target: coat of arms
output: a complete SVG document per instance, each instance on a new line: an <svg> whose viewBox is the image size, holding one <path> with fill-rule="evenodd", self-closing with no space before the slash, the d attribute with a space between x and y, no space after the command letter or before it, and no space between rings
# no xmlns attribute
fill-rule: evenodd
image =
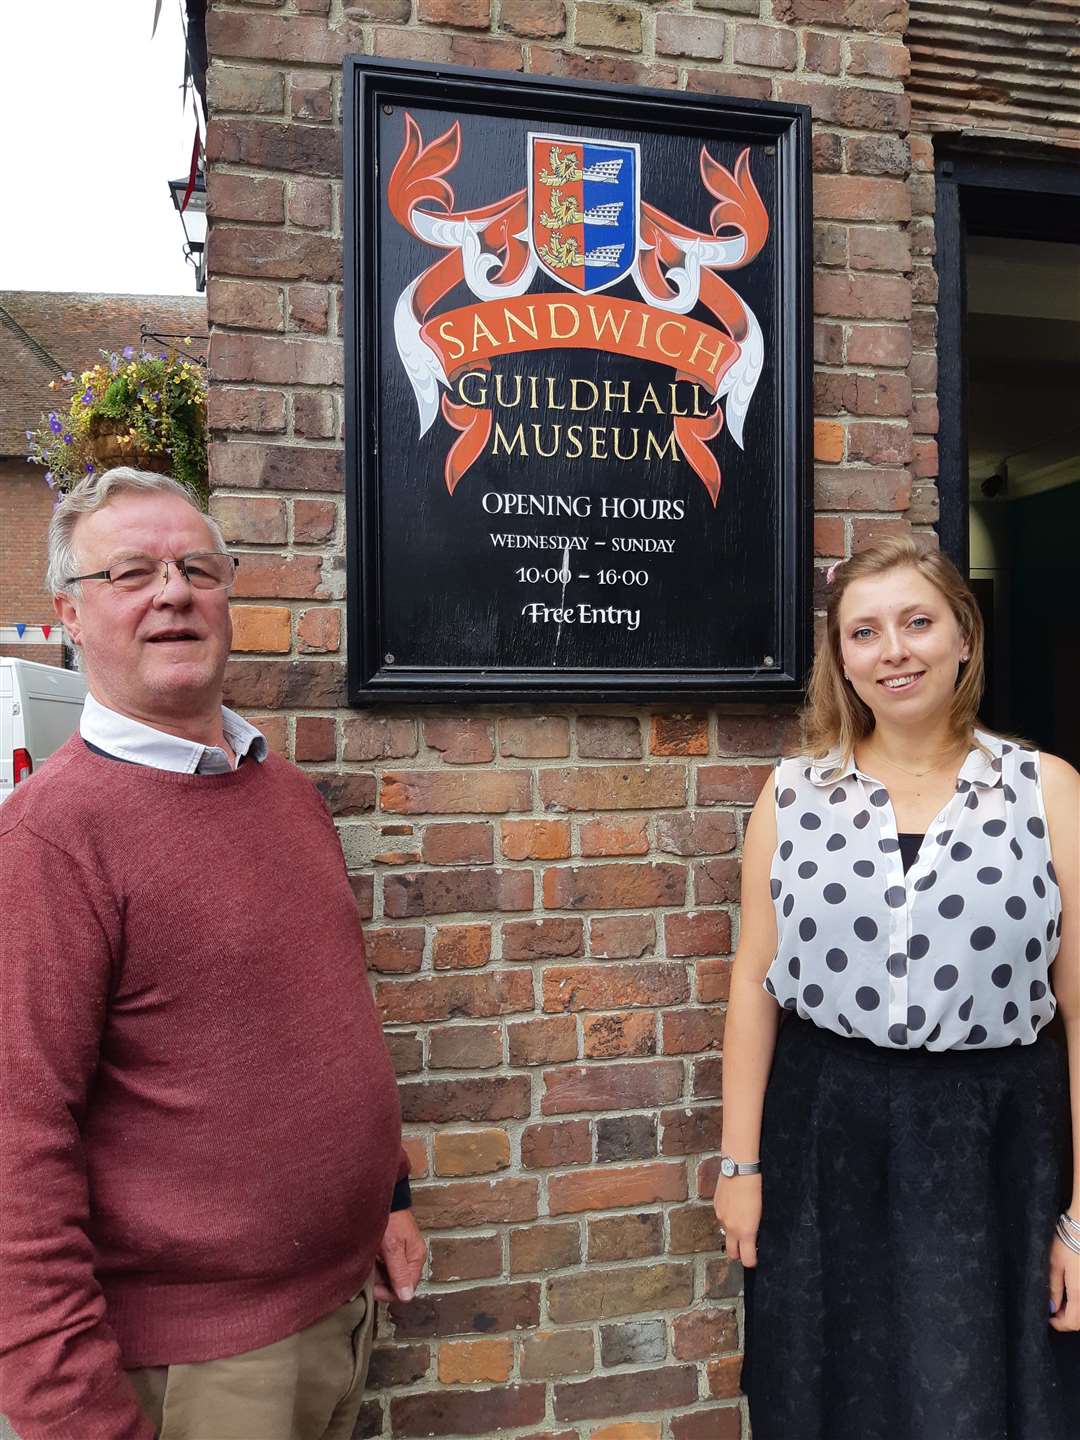
<svg viewBox="0 0 1080 1440"><path fill-rule="evenodd" d="M451 393L454 378L467 370L488 370L497 357L526 351L587 347L669 366L675 380L695 383L706 393L709 409L675 416L672 429L679 449L716 503L721 484L719 463L709 444L725 428L741 448L745 418L765 362L763 334L755 314L724 275L750 263L767 243L770 220L750 172L750 149L743 150L730 171L702 146L698 159L699 181L714 201L707 232L686 225L641 198L640 150L636 144L593 140L582 135L532 132L527 137L522 188L487 205L458 211L450 178L461 151L460 121L426 144L414 116L406 112L404 144L388 183L388 207L399 224L441 255L398 296L394 339L417 401L422 435L440 414L459 434L445 459L444 480L451 493L487 444L491 430L491 410L456 402ZM463 284L476 302L447 311L441 302ZM539 277L555 282L556 291L536 287Z"/></svg>
<svg viewBox="0 0 1080 1440"><path fill-rule="evenodd" d="M638 145L567 141L566 136L529 134L529 236L539 266L557 282L582 293L595 293L615 284L634 267L637 250L638 173Z"/></svg>

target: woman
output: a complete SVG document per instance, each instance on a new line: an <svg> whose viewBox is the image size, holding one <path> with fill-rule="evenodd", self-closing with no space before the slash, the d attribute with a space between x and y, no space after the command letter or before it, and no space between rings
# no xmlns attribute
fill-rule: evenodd
<svg viewBox="0 0 1080 1440"><path fill-rule="evenodd" d="M1066 762L975 728L982 681L982 626L973 596L949 561L903 539L882 541L832 571L826 635L811 678L806 714L807 756L782 761L754 808L744 845L741 928L725 1037L723 1154L714 1203L730 1256L746 1266L746 1389L755 1440L1075 1440L1080 1431L1080 1165L1072 1178L1070 1151L1080 1152L1080 778Z"/></svg>

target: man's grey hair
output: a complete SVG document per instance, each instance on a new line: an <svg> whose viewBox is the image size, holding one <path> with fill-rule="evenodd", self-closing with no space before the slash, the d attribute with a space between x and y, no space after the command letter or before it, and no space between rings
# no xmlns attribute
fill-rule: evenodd
<svg viewBox="0 0 1080 1440"><path fill-rule="evenodd" d="M45 582L50 593L78 595L80 585L66 583L67 577L78 574L81 567L74 546L74 530L81 516L97 512L118 494L129 492L152 494L159 493L180 498L197 510L209 528L216 547L224 552L226 545L219 526L212 518L203 512L193 492L180 482L166 475L120 466L109 470L99 476L88 476L69 491L54 511L48 530L48 562Z"/></svg>

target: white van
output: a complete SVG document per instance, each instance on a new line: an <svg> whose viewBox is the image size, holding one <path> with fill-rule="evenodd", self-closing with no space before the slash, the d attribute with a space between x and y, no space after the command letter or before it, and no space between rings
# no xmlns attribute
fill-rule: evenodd
<svg viewBox="0 0 1080 1440"><path fill-rule="evenodd" d="M33 772L78 729L87 685L81 673L15 658L0 657L0 803L12 794L14 786Z"/></svg>

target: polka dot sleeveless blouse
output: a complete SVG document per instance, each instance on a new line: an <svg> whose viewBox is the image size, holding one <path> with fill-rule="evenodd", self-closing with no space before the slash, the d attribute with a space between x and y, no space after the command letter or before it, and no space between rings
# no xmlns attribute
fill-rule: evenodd
<svg viewBox="0 0 1080 1440"><path fill-rule="evenodd" d="M881 783L831 755L822 760L788 759L777 765L775 790L778 842L770 877L780 943L764 984L778 1003L823 1027L891 1048L988 1048L1030 1043L1056 1010L1047 975L1060 941L1061 907L1042 799L1038 753L976 731L984 750L973 746L959 774L954 795L928 828L915 862L905 875L890 797Z"/></svg>

